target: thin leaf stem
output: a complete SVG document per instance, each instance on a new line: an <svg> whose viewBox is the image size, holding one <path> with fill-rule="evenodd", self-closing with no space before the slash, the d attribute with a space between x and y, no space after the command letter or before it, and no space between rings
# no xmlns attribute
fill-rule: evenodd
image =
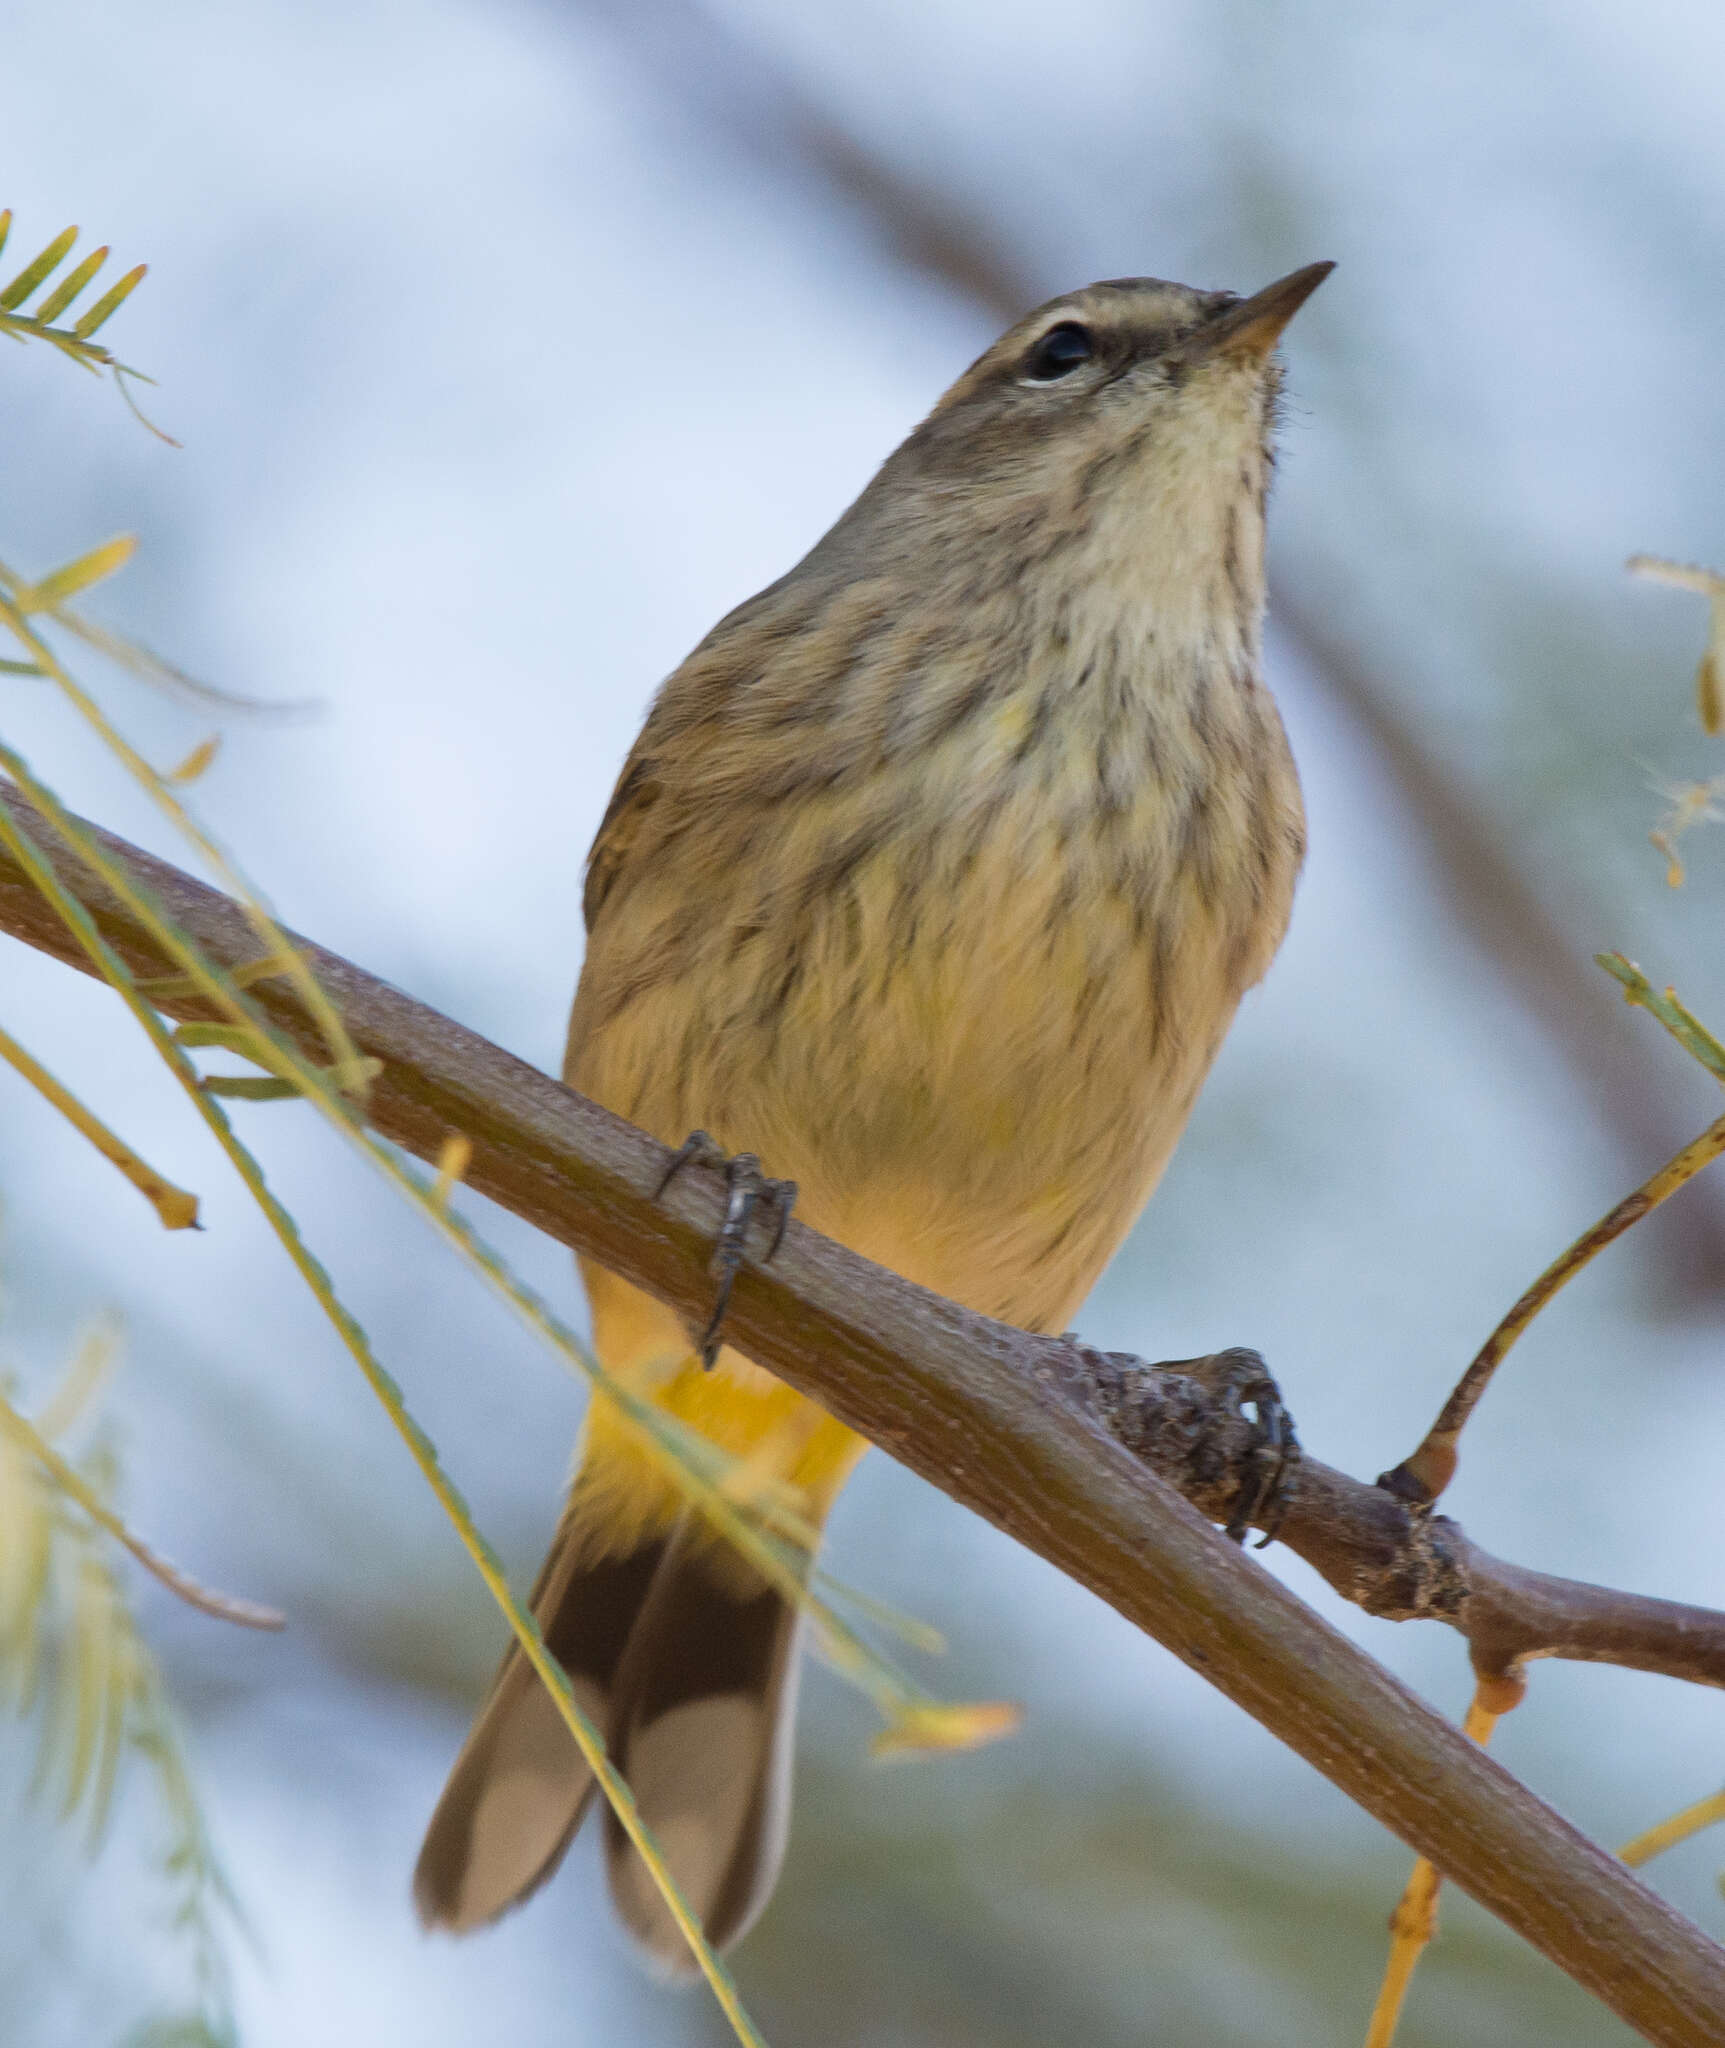
<svg viewBox="0 0 1725 2048"><path fill-rule="evenodd" d="M32 1423L0 1393L0 1423L94 1522L130 1553L148 1573L183 1602L201 1612L241 1627L276 1632L285 1626L285 1618L278 1610L209 1589L172 1563L139 1537Z"/></svg>

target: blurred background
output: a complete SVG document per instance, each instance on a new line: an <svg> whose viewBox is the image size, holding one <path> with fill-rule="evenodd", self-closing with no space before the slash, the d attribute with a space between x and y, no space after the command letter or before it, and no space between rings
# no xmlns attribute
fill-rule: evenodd
<svg viewBox="0 0 1725 2048"><path fill-rule="evenodd" d="M1039 299L1095 277L1143 272L1245 291L1316 257L1341 267L1293 328L1268 657L1307 785L1313 851L1288 946L1231 1037L1170 1176L1082 1319L1091 1340L1165 1358L1246 1342L1265 1351L1314 1450L1366 1477L1403 1455L1486 1330L1545 1261L1716 1112L1711 1087L1588 962L1617 946L1725 1022L1725 836L1694 833L1680 891L1646 837L1673 782L1725 769L1692 710L1702 605L1624 577L1632 550L1719 561L1725 437L1725 17L1702 0L1301 9L1255 0L860 0L841 10L727 0L164 0L150 9L72 0L8 20L0 189L27 255L70 220L152 274L106 338L161 383L145 400L179 453L39 347L0 363L0 552L34 573L129 528L140 558L91 608L215 683L324 707L314 720L233 720L198 802L291 923L551 1069L578 958L580 862L650 691L720 614L791 564L993 333ZM207 1231L172 1235L12 1077L0 1073L0 1363L41 1389L98 1309L123 1318L127 1360L110 1402L133 1520L204 1577L289 1610L281 1639L241 1636L137 1589L178 1705L213 1838L253 1933L233 1946L247 2044L718 2043L711 2004L643 1981L607 1920L587 1847L527 1910L465 1945L422 1938L406 1898L418 1836L504 1632L383 1418L118 1005L95 985L0 940L4 1021L203 1203ZM821 1673L806 1687L798 1814L786 1879L736 1969L770 2040L874 2048L1351 2043L1361 2036L1407 1855L1301 1762L1100 1605L877 1454L837 1515L832 1569L947 1632L937 1690L1027 1703L1024 1733L980 1755L875 1767L865 1706ZM1698 1184L1598 1264L1535 1327L1475 1424L1452 1506L1478 1540L1531 1565L1722 1606L1718 1503L1725 1430L1725 1185ZM580 1395L297 1108L239 1106L244 1127L523 1581L551 1528ZM0 2030L18 2048L112 2041L180 1995L189 1965L160 1882L161 1817L135 1787L97 1869L27 1794L30 1744L0 1743ZM1718 1696L1611 1670L1546 1665L1498 1741L1505 1762L1608 1845L1714 1788L1725 1769ZM1404 2024L1406 2044L1625 2042L1626 2030L1453 1894ZM80 810L180 858L44 690L8 678L4 731ZM1264 1560L1449 1713L1469 1691L1460 1639L1361 1619L1275 1550ZM178 759L211 721L106 675L107 700L157 759ZM1725 1843L1704 1838L1653 1866L1652 1879L1717 1934ZM517 1268L576 1313L567 1258L474 1202Z"/></svg>

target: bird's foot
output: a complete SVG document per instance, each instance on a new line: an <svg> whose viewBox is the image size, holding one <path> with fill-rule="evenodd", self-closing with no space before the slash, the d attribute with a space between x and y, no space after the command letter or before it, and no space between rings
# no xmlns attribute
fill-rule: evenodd
<svg viewBox="0 0 1725 2048"><path fill-rule="evenodd" d="M1264 1531L1260 1549L1273 1541L1292 1499L1300 1452L1292 1419L1260 1355L1246 1348L1232 1348L1201 1358L1151 1364L1125 1353L1099 1353L1068 1333L1076 1391L1114 1437L1222 1524L1229 1538L1241 1543L1254 1525Z"/></svg>
<svg viewBox="0 0 1725 2048"><path fill-rule="evenodd" d="M697 1341L702 1367L710 1370L715 1363L735 1279L745 1259L748 1234L757 1214L767 1205L772 1213L772 1236L761 1262L771 1261L780 1247L797 1197L796 1182L766 1177L756 1156L750 1153L728 1154L704 1131L694 1131L674 1153L655 1190L654 1200L660 1199L680 1172L692 1165L711 1168L723 1174L727 1189L726 1208L709 1262L709 1271L716 1284L714 1304L708 1320Z"/></svg>
<svg viewBox="0 0 1725 2048"><path fill-rule="evenodd" d="M1294 1470L1301 1456L1293 1420L1260 1354L1237 1346L1203 1358L1172 1363L1164 1369L1183 1374L1209 1387L1229 1415L1244 1418L1249 1410L1256 1427L1242 1480L1223 1531L1231 1540L1241 1544L1254 1526L1264 1530L1258 1548L1272 1543L1286 1513Z"/></svg>

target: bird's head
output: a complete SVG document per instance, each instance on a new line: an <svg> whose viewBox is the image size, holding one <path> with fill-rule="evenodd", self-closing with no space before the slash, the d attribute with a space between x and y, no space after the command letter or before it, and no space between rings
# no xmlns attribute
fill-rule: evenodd
<svg viewBox="0 0 1725 2048"><path fill-rule="evenodd" d="M1099 282L1046 303L1013 326L961 376L887 464L856 510L868 532L848 535L858 553L922 554L931 575L946 583L963 554L981 579L1042 578L1147 606L1181 638L1181 614L1189 612L1194 631L1217 623L1217 606L1235 614L1251 636L1261 599L1263 514L1281 374L1276 345L1288 322L1334 266L1326 262L1305 266L1247 298L1144 277Z"/></svg>
<svg viewBox="0 0 1725 2048"><path fill-rule="evenodd" d="M1135 452L1151 455L1204 442L1233 442L1244 424L1266 436L1280 383L1276 346L1286 325L1335 266L1324 261L1303 267L1247 298L1144 277L1100 282L1050 301L1015 324L948 390L906 447L918 449L920 470L956 482L1002 482L1015 471L1069 470L1072 461L1108 456L1123 467Z"/></svg>

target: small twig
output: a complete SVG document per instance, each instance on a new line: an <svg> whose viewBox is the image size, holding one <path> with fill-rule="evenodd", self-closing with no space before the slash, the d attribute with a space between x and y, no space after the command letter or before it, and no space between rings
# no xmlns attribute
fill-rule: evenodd
<svg viewBox="0 0 1725 2048"><path fill-rule="evenodd" d="M1656 990L1642 970L1620 953L1596 955L1597 963L1622 984L1628 1004L1646 1009L1699 1064L1725 1085L1725 1046L1677 998L1673 989Z"/></svg>
<svg viewBox="0 0 1725 2048"><path fill-rule="evenodd" d="M1455 1475L1459 1436L1508 1351L1556 1294L1606 1246L1617 1239L1725 1152L1725 1117L1721 1117L1566 1249L1515 1303L1465 1370L1414 1453L1380 1478L1379 1484L1408 1502L1426 1506L1438 1499Z"/></svg>
<svg viewBox="0 0 1725 2048"><path fill-rule="evenodd" d="M1620 1859L1631 1867L1638 1867L1707 1828L1725 1821L1725 1790L1694 1803L1635 1837L1619 1851Z"/></svg>
<svg viewBox="0 0 1725 2048"><path fill-rule="evenodd" d="M1368 2026L1364 2048L1392 2048L1406 1994L1418 1962L1435 1935L1442 1876L1424 1857L1417 1859L1403 1893L1389 1921L1392 1943L1381 1986ZM1519 1686L1511 1697L1501 1681L1481 1680L1463 1722L1464 1733L1485 1748L1501 1716L1520 1702Z"/></svg>
<svg viewBox="0 0 1725 2048"><path fill-rule="evenodd" d="M1392 1944L1368 2026L1364 2048L1391 2048L1412 1976L1420 1957L1435 1935L1441 1876L1430 1862L1422 1857L1415 1862L1409 1880L1388 1922ZM1466 1731L1472 1735L1471 1714Z"/></svg>
<svg viewBox="0 0 1725 2048"><path fill-rule="evenodd" d="M1605 1247L1651 1212L1725 1151L1725 1118L1719 1119L1570 1246L1516 1302L1469 1365L1414 1453L1380 1478L1378 1484L1415 1505L1428 1505L1440 1496L1455 1474L1459 1436L1504 1356L1555 1294ZM1597 954L1596 962L1623 985L1626 1002L1647 1009L1701 1065L1725 1085L1725 1046L1686 1009L1671 990L1656 991L1644 973L1622 954Z"/></svg>

